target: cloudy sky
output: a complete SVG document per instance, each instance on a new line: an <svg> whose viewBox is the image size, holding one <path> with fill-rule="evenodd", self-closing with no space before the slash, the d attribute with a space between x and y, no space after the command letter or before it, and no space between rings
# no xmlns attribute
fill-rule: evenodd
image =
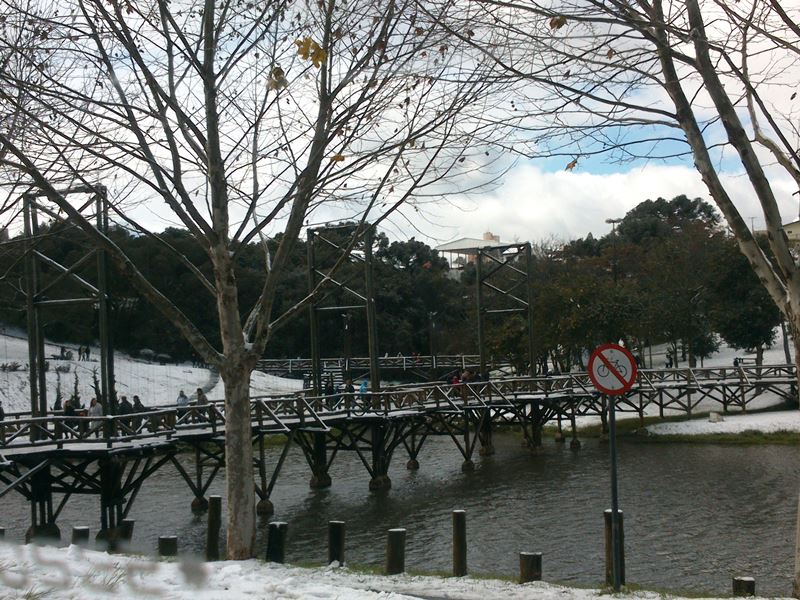
<svg viewBox="0 0 800 600"><path fill-rule="evenodd" d="M610 231L606 219L623 217L625 213L644 200L661 197L669 199L680 194L712 201L694 166L648 164L615 169L607 165L593 165L593 172L581 169L580 165L573 171L546 169L532 162L516 166L505 177L500 188L470 198L454 197L449 204L440 204L428 208L422 215L406 208L405 217L396 217L386 229L392 238L415 236L433 245L462 237L480 237L485 230L499 235L503 241L567 240L585 236L590 232L596 237ZM749 194L749 182L740 174L728 171L723 178L743 217L757 229L764 227L764 220L757 203ZM776 169L771 174L771 182L780 202L784 223L797 220L798 201L789 178Z"/></svg>

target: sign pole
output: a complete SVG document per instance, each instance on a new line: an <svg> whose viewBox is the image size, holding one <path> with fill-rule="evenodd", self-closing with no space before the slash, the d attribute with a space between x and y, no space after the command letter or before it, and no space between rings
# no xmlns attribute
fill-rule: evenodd
<svg viewBox="0 0 800 600"><path fill-rule="evenodd" d="M588 373L593 384L608 400L608 414L610 445L611 494L612 498L611 521L611 549L613 573L613 588L615 593L620 592L622 575L622 546L617 483L617 459L615 405L614 397L623 394L632 388L637 376L637 367L635 357L623 346L615 344L603 344L595 349L590 357Z"/></svg>
<svg viewBox="0 0 800 600"><path fill-rule="evenodd" d="M615 422L615 398L612 396L607 396L609 411L609 428L610 448L611 470L611 496L612 504L611 527L613 562L613 586L614 592L620 592L621 586L621 550L619 524L619 515L617 479L616 425Z"/></svg>

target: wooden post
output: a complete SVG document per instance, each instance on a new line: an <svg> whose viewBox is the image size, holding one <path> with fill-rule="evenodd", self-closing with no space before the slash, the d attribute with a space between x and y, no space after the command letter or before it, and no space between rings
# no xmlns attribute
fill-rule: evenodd
<svg viewBox="0 0 800 600"><path fill-rule="evenodd" d="M206 560L211 561L219 560L220 556L219 545L219 535L221 524L221 497L217 495L211 495L208 500L208 525L206 541Z"/></svg>
<svg viewBox="0 0 800 600"><path fill-rule="evenodd" d="M452 513L453 529L453 575L458 577L467 575L467 547L466 524L466 512L463 510L454 510Z"/></svg>
<svg viewBox="0 0 800 600"><path fill-rule="evenodd" d="M90 530L88 526L74 526L72 529L71 539L71 543L75 545L79 545L83 546L88 545L89 539Z"/></svg>
<svg viewBox="0 0 800 600"><path fill-rule="evenodd" d="M341 521L330 521L328 525L328 564L336 562L342 567L345 562L345 532L346 534L345 522Z"/></svg>
<svg viewBox="0 0 800 600"><path fill-rule="evenodd" d="M734 577L732 581L733 596L755 596L755 580L751 577Z"/></svg>
<svg viewBox="0 0 800 600"><path fill-rule="evenodd" d="M607 585L613 585L614 580L613 559L612 528L612 510L607 508L604 512L605 536L605 579ZM620 584L625 585L625 569L624 536L623 511L618 511L619 535L619 543L621 556L620 565Z"/></svg>
<svg viewBox="0 0 800 600"><path fill-rule="evenodd" d="M542 574L542 553L538 552L534 553L528 552L520 552L519 556L520 562L520 578L519 582L522 584L534 581L540 581Z"/></svg>
<svg viewBox="0 0 800 600"><path fill-rule="evenodd" d="M177 536L159 536L158 541L158 552L159 556L176 556L178 548L177 540Z"/></svg>
<svg viewBox="0 0 800 600"><path fill-rule="evenodd" d="M404 572L405 556L405 551L406 529L400 528L388 530L386 561L386 575L398 574Z"/></svg>
<svg viewBox="0 0 800 600"><path fill-rule="evenodd" d="M131 519L124 519L121 523L119 533L119 539L126 541L130 541L132 538L135 522L135 520Z"/></svg>
<svg viewBox="0 0 800 600"><path fill-rule="evenodd" d="M283 563L285 559L285 547L288 524L284 522L270 522L268 532L268 539L266 553L266 561L269 562Z"/></svg>
<svg viewBox="0 0 800 600"><path fill-rule="evenodd" d="M5 528L1 527L0 528L0 539L4 539L5 537Z"/></svg>

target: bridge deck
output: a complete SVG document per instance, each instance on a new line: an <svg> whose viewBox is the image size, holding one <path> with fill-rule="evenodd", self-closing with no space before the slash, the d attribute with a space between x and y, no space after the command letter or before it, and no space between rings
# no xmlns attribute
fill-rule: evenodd
<svg viewBox="0 0 800 600"><path fill-rule="evenodd" d="M252 434L286 434L293 430L322 431L348 423L370 422L376 420L411 420L442 413L456 414L484 409L519 412L533 405L555 407L554 416L567 416L566 410L579 414L598 414L598 395L585 372L551 377L517 378L457 385L431 384L393 387L378 393L312 397L299 393L251 398ZM71 456L127 453L136 454L181 443L225 438L225 410L222 401L201 406L161 408L135 415L94 417L66 417L59 415L32 418L22 414L10 414L0 425L0 461L30 462L45 455ZM649 404L691 412L698 401L696 397L742 408L765 390L775 391L788 398L793 394L796 379L793 365L770 365L759 367L654 370L641 370L637 383L629 393L614 399L620 411L642 413Z"/></svg>

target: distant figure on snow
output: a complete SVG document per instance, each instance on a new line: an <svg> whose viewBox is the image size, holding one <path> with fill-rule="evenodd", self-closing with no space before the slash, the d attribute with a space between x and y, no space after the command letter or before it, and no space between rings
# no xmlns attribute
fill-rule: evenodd
<svg viewBox="0 0 800 600"><path fill-rule="evenodd" d="M0 421L3 421L5 417L5 414L2 403L0 400Z"/></svg>

